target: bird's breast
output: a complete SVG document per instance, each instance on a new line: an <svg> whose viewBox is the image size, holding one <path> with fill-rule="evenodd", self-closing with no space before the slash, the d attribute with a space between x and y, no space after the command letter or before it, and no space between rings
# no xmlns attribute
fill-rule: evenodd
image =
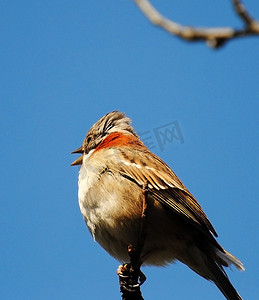
<svg viewBox="0 0 259 300"><path fill-rule="evenodd" d="M80 168L78 186L79 184L78 194L79 204L81 212L93 237L113 256L117 256L113 249L109 249L111 241L114 241L114 246L117 242L127 244L136 239L138 235L139 225L139 221L142 209L143 194L141 189L134 183L125 178L119 173L115 173L100 165L92 165L90 159ZM117 244L116 248L121 248ZM125 237L126 241L122 241Z"/></svg>

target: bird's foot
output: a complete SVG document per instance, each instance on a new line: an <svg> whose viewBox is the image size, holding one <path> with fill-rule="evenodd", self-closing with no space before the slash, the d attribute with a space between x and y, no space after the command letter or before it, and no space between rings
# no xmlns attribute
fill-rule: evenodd
<svg viewBox="0 0 259 300"><path fill-rule="evenodd" d="M119 277L120 289L122 293L122 299L127 300L131 299L138 300L142 300L143 298L141 293L140 286L145 282L146 278L146 277L140 269L141 263L139 257L139 251L136 251L134 247L131 245L128 246L128 253L130 257L130 263L126 263L122 265L118 266L117 273Z"/></svg>
<svg viewBox="0 0 259 300"><path fill-rule="evenodd" d="M131 263L126 263L124 264L119 266L117 270L117 273L119 277L119 280L121 288L126 290L129 292L134 292L146 281L146 277L143 272L139 269L137 269L137 270L133 268Z"/></svg>

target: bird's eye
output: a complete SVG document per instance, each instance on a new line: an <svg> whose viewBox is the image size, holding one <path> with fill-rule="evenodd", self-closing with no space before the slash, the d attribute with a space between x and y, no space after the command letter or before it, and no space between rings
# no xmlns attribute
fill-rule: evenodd
<svg viewBox="0 0 259 300"><path fill-rule="evenodd" d="M91 141L91 137L88 137L87 139L87 143L89 143Z"/></svg>

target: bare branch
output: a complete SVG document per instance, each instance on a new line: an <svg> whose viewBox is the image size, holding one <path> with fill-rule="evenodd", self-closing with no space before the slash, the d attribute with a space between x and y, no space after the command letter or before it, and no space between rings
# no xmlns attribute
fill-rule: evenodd
<svg viewBox="0 0 259 300"><path fill-rule="evenodd" d="M205 41L209 46L213 48L217 48L221 46L233 38L249 36L255 35L259 35L259 22L255 20L250 16L245 7L240 0L232 0L235 10L238 15L243 21L245 23L245 27L241 29L236 29L229 27L221 27L209 28L185 26L168 19L162 15L152 6L148 0L133 0L136 4L143 13L153 24L162 28L171 34L179 37L187 41Z"/></svg>

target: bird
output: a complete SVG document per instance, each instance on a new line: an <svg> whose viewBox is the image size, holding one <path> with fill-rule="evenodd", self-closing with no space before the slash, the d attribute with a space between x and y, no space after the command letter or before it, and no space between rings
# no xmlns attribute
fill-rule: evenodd
<svg viewBox="0 0 259 300"><path fill-rule="evenodd" d="M81 146L73 152L82 155L70 165L80 167L78 178L78 200L80 209L86 224L94 240L98 242L111 256L121 262L127 261L129 257L128 246L133 245L139 248L139 259L141 265L159 266L166 266L176 261L183 263L200 276L214 283L228 300L242 299L230 281L223 267L235 266L239 270L244 270L243 263L222 247L216 240L218 236L213 226L198 202L168 165L145 146L131 124L131 119L121 112L117 111L112 111L101 118L90 128ZM143 223L143 206L145 214L145 219Z"/></svg>

